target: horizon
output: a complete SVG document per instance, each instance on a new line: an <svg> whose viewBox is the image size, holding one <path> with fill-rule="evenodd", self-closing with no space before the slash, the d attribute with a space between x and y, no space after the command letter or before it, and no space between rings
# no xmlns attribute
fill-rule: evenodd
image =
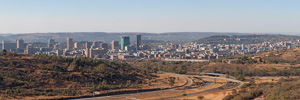
<svg viewBox="0 0 300 100"><path fill-rule="evenodd" d="M208 1L191 0L187 1L173 0L168 0L162 1L158 0L144 1L134 0L122 1L120 0L116 1L92 0L88 1L80 0L52 0L44 1L28 0L24 1L11 0L7 1L1 1L0 6L1 15L0 24L0 33L11 33L15 34L26 33L42 33L73 32L106 32L110 33L117 32L130 32L153 33L184 32L214 32L253 33L270 33L281 34L292 33L296 35L300 33L300 29L296 27L300 25L300 14L298 13L300 8L298 5L300 1L293 0L289 1L273 0L273 2L257 0L246 1L232 0L220 1L216 0Z"/></svg>
<svg viewBox="0 0 300 100"><path fill-rule="evenodd" d="M81 100L92 99L123 100L127 99L142 100L146 99L157 100L165 99L188 100L242 100L255 99L259 100L300 99L300 0L0 0L0 100L11 100L20 99L24 100L39 99L76 99Z"/></svg>
<svg viewBox="0 0 300 100"><path fill-rule="evenodd" d="M30 34L45 34L43 33L48 34L62 34L69 33L67 34L72 33L72 34L75 33L98 33L115 34L136 34L140 33L145 34L165 34L172 33L170 34L177 33L196 33L194 34L201 33L222 33L226 34L227 33L231 33L243 35L250 35L248 34L255 35L294 35L298 36L300 32L290 32L274 33L260 33L244 32L164 32L160 33L150 32L34 32L32 33L0 33L0 37L2 35L6 36L5 35L9 36L10 35Z"/></svg>

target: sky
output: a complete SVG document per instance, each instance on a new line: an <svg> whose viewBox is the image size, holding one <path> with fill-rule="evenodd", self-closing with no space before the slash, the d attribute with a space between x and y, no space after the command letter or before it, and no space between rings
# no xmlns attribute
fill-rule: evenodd
<svg viewBox="0 0 300 100"><path fill-rule="evenodd" d="M48 32L152 32L156 33L171 32L233 32L256 33L295 33L300 32L300 0L0 0L0 33L25 33Z"/></svg>

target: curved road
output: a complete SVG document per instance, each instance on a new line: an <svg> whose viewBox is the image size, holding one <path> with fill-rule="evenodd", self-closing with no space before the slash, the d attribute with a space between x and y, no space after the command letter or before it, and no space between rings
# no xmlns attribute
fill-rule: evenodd
<svg viewBox="0 0 300 100"><path fill-rule="evenodd" d="M208 78L222 80L226 80L227 81L239 83L239 85L231 88L228 89L230 89L239 87L243 85L243 82L238 80L226 78L213 77L209 76L194 76L192 77L204 78ZM199 92L198 92L187 94L185 95L191 95L203 93L208 92L210 92L218 89L219 87L215 88L214 88L207 90ZM152 99L155 100L168 99L180 97L184 96L182 95L177 95L179 96L165 97L166 98ZM220 87L226 87L226 85L222 86Z"/></svg>
<svg viewBox="0 0 300 100"><path fill-rule="evenodd" d="M161 72L164 74L174 75L177 76L185 78L188 82L184 85L184 86L188 86L192 85L193 81L189 78L181 75L181 74L170 73L166 72ZM183 86L182 86L182 87L183 87Z"/></svg>
<svg viewBox="0 0 300 100"><path fill-rule="evenodd" d="M141 95L151 94L158 93L171 92L176 91L180 91L176 89L178 88L173 88L171 89L162 90L152 91L147 92L133 93L124 94L112 95L108 96L92 97L86 98L72 99L75 100L85 100L90 99L88 100L97 99L107 99L111 98L124 97L130 96ZM189 86L193 84L193 81L191 79L180 74L176 74L172 73L163 72L161 73L166 74L173 75L185 78L187 81L188 82L184 85L180 87L182 87Z"/></svg>
<svg viewBox="0 0 300 100"><path fill-rule="evenodd" d="M116 95L105 96L97 97L84 98L76 99L73 100L81 100L85 99L83 100L90 99L107 99L111 98L126 97L140 95L145 95L150 94L161 93L168 92L181 91L181 90L177 88L173 88L171 89L161 90L145 92L135 93L122 94ZM227 81L239 83L239 85L231 88L230 89L242 86L244 84L241 81L233 79L227 78L223 78L207 76L194 76L192 77L204 78L208 78L221 80L225 80ZM192 85L193 81L189 78L181 75L179 74L170 73L162 72L165 74L173 75L185 78L187 81L187 82L184 86L180 86L183 87ZM215 88L199 92L187 94L185 95L191 95L203 93L213 91L218 89L220 87ZM162 98L156 99L153 100L169 99L183 96L184 95L180 95L176 96ZM211 85L211 82L207 81L204 81L207 83L204 86L196 87L199 88L205 87ZM221 87L225 87L226 85L222 86ZM196 88L192 88L190 89L194 89ZM187 90L189 89L184 89ZM215 74L217 74L216 72Z"/></svg>

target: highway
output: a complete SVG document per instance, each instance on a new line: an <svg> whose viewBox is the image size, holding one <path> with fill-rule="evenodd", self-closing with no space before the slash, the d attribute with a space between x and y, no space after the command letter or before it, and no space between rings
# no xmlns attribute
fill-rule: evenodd
<svg viewBox="0 0 300 100"><path fill-rule="evenodd" d="M220 76L225 76L226 77L228 75L224 74L214 73L199 73L203 75L207 75ZM229 78L234 79L234 77L233 76L229 76Z"/></svg>
<svg viewBox="0 0 300 100"><path fill-rule="evenodd" d="M164 59L162 60L169 61L184 61L197 62L206 62L210 60L204 60L190 59Z"/></svg>
<svg viewBox="0 0 300 100"><path fill-rule="evenodd" d="M140 95L145 95L150 94L161 93L170 92L177 91L182 91L177 89L177 88L174 88L170 89L163 90L151 91L147 92L133 93L124 94L112 95L108 96L92 97L84 98L74 99L71 100L87 100L102 99L115 98L122 97L126 97ZM185 78L187 81L188 82L184 85L180 87L191 86L193 83L192 79L189 78L182 75L178 74L163 72L161 73L166 74L182 77ZM205 85L207 86L210 84ZM179 86L178 88L180 88Z"/></svg>
<svg viewBox="0 0 300 100"><path fill-rule="evenodd" d="M209 76L194 76L192 77L205 78L216 79L220 80L224 80L232 82L235 82L239 84L240 85L230 88L227 89L231 89L239 87L243 85L243 82L238 80L226 78L213 77ZM214 91L218 89L220 87L215 88L199 92L191 93L185 95L191 95L203 93L208 92ZM179 96L174 96L161 98L157 99L152 99L155 100L168 99L181 97L184 95L177 95ZM226 85L222 86L221 87L226 87Z"/></svg>
<svg viewBox="0 0 300 100"><path fill-rule="evenodd" d="M124 97L128 97L140 95L155 94L160 93L171 92L178 91L182 91L182 89L174 88L171 89L161 90L145 92L135 93L122 94L106 96L94 97L83 98L77 99L72 99L75 100L83 100L104 99L115 98ZM224 80L232 82L235 82L239 84L239 85L228 89L236 88L241 86L244 84L241 81L229 78L224 78L208 76L201 76L195 75L192 77L205 78L216 79L220 80ZM191 86L193 83L193 81L189 78L182 75L178 74L163 72L161 73L166 74L173 75L185 78L187 81L187 83L180 87ZM203 93L208 92L214 91L218 89L220 87L215 88L199 92L198 92L187 94L185 95L191 95ZM166 98L152 99L154 100L169 99L178 97L182 97L184 95L177 95L179 96L165 97ZM200 88L205 87L211 85L212 82L206 81L205 80L206 84L204 86L196 87L197 88ZM226 87L226 85L222 86L221 87ZM186 90L190 90L188 89L183 89ZM214 73L212 74L216 74L218 73ZM191 89L195 89L195 88L191 88Z"/></svg>

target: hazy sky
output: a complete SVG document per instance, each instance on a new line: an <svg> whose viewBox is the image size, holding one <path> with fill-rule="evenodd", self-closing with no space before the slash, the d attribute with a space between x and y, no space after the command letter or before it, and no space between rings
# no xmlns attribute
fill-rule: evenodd
<svg viewBox="0 0 300 100"><path fill-rule="evenodd" d="M0 0L0 33L22 33L45 32L270 32L268 33L274 32L278 33L283 32L300 32L300 0Z"/></svg>

